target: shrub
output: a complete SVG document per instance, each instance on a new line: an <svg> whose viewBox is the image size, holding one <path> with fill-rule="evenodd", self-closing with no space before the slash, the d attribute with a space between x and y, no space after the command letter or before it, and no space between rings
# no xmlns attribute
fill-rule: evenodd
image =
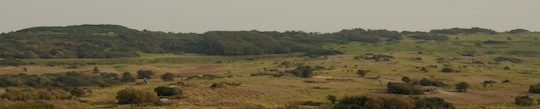
<svg viewBox="0 0 540 109"><path fill-rule="evenodd" d="M6 58L2 60L0 60L0 65L4 65L17 66L29 64L20 60L18 60L14 58Z"/></svg>
<svg viewBox="0 0 540 109"><path fill-rule="evenodd" d="M67 87L90 86L109 86L122 83L121 82L115 73L100 73L99 75L86 73L68 72L63 73L45 74L38 75L34 74L30 75L22 73L14 75L15 74L10 74L0 75L0 87L17 86L23 86L43 88L54 88L59 87L63 88Z"/></svg>
<svg viewBox="0 0 540 109"><path fill-rule="evenodd" d="M70 91L71 95L78 97L86 96L87 94L86 90L79 88L75 88Z"/></svg>
<svg viewBox="0 0 540 109"><path fill-rule="evenodd" d="M137 77L138 79L142 79L146 78L147 79L151 79L153 74L154 74L152 71L148 70L138 70L137 73Z"/></svg>
<svg viewBox="0 0 540 109"><path fill-rule="evenodd" d="M405 76L401 78L401 82L402 81L406 83L412 82L411 81L411 79L409 77Z"/></svg>
<svg viewBox="0 0 540 109"><path fill-rule="evenodd" d="M100 71L98 67L97 66L93 68L93 73L100 73Z"/></svg>
<svg viewBox="0 0 540 109"><path fill-rule="evenodd" d="M441 69L441 72L445 72L448 73L453 72L457 72L459 71L455 69L450 67L443 67L445 68Z"/></svg>
<svg viewBox="0 0 540 109"><path fill-rule="evenodd" d="M166 74L165 72L165 74L161 76L161 79L164 81L174 81L174 77L176 76L172 73L167 72Z"/></svg>
<svg viewBox="0 0 540 109"><path fill-rule="evenodd" d="M134 104L151 103L155 102L159 99L158 98L157 94L151 91L147 91L132 89L133 88L129 88L121 90L116 94L116 99L118 100L118 104Z"/></svg>
<svg viewBox="0 0 540 109"><path fill-rule="evenodd" d="M436 97L422 98L415 97L415 103L416 109L455 109L455 107L450 103L441 98Z"/></svg>
<svg viewBox="0 0 540 109"><path fill-rule="evenodd" d="M357 70L356 74L362 77L366 77L364 76L368 74L367 73L370 71L366 70Z"/></svg>
<svg viewBox="0 0 540 109"><path fill-rule="evenodd" d="M294 75L298 77L309 78L313 76L314 75L313 72L315 69L315 67L309 66L299 66L295 69L287 72L294 74L292 75Z"/></svg>
<svg viewBox="0 0 540 109"><path fill-rule="evenodd" d="M169 87L165 86L160 86L154 89L154 90L157 94L159 96L170 96L181 95L182 93L182 91L180 89L176 88Z"/></svg>
<svg viewBox="0 0 540 109"><path fill-rule="evenodd" d="M530 98L532 97L526 96L517 96L515 99L515 104L521 106L530 106L534 105L534 99Z"/></svg>
<svg viewBox="0 0 540 109"><path fill-rule="evenodd" d="M429 86L442 87L447 86L444 82L437 80L432 80L425 78L423 78L423 79L419 81L420 85L425 86Z"/></svg>
<svg viewBox="0 0 540 109"><path fill-rule="evenodd" d="M390 93L398 94L411 95L419 95L424 93L424 90L420 87L411 84L403 83L388 83L387 86L387 92Z"/></svg>
<svg viewBox="0 0 540 109"><path fill-rule="evenodd" d="M327 101L328 100L333 104L337 101L337 97L334 95L328 95L327 97Z"/></svg>
<svg viewBox="0 0 540 109"><path fill-rule="evenodd" d="M337 109L414 109L415 105L413 100L409 98L398 96L388 96L370 95L366 95L364 96L360 96L344 97L343 99L339 100L338 104L336 104L334 108Z"/></svg>
<svg viewBox="0 0 540 109"><path fill-rule="evenodd" d="M70 93L63 90L55 89L43 89L25 88L8 88L5 93L1 96L2 98L14 101L18 101L37 100L59 100L66 99L70 98Z"/></svg>
<svg viewBox="0 0 540 109"><path fill-rule="evenodd" d="M456 90L459 92L467 92L467 89L471 86L466 82L462 82L458 83L454 86L456 86Z"/></svg>
<svg viewBox="0 0 540 109"><path fill-rule="evenodd" d="M529 89L529 93L535 93L540 94L540 83L537 84L531 85L530 85Z"/></svg>
<svg viewBox="0 0 540 109"><path fill-rule="evenodd" d="M135 80L135 79L130 72L124 72L122 75L121 81L124 82L134 82Z"/></svg>

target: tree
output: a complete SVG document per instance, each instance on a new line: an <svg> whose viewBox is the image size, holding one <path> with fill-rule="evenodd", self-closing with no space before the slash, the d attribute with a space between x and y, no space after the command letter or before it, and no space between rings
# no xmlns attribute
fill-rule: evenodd
<svg viewBox="0 0 540 109"><path fill-rule="evenodd" d="M534 105L534 99L528 96L517 96L515 99L515 104L521 106L530 106Z"/></svg>
<svg viewBox="0 0 540 109"><path fill-rule="evenodd" d="M124 82L134 82L135 80L135 79L130 72L124 72L122 75L121 81Z"/></svg>
<svg viewBox="0 0 540 109"><path fill-rule="evenodd" d="M334 95L328 95L327 97L327 101L328 100L333 104L337 101L337 97Z"/></svg>
<svg viewBox="0 0 540 109"><path fill-rule="evenodd" d="M152 76L154 73L152 71L148 70L138 70L137 73L137 78L140 79L144 79L144 78L148 79L152 78Z"/></svg>
<svg viewBox="0 0 540 109"><path fill-rule="evenodd" d="M133 104L150 103L155 102L159 99L158 98L157 94L152 91L146 91L129 88L125 88L127 89L120 90L116 95L116 99L118 100L118 104Z"/></svg>
<svg viewBox="0 0 540 109"><path fill-rule="evenodd" d="M154 89L154 90L157 94L159 96L172 96L181 95L182 93L182 91L180 89L176 88L169 87L165 86L160 86Z"/></svg>
<svg viewBox="0 0 540 109"><path fill-rule="evenodd" d="M93 68L93 73L100 73L100 71L98 67L97 66Z"/></svg>
<svg viewBox="0 0 540 109"><path fill-rule="evenodd" d="M164 81L174 81L175 75L172 73L169 72L165 73L165 74L161 76L161 79Z"/></svg>
<svg viewBox="0 0 540 109"><path fill-rule="evenodd" d="M467 89L471 86L466 82L462 82L458 83L454 86L456 86L456 90L459 92L467 92Z"/></svg>

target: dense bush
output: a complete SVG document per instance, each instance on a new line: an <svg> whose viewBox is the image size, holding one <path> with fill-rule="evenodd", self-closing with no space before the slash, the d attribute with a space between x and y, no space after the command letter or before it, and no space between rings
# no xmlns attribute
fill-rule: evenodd
<svg viewBox="0 0 540 109"><path fill-rule="evenodd" d="M421 88L421 87L410 84L404 83L388 83L387 86L387 92L390 93L398 94L411 95L419 95L424 93L424 89Z"/></svg>
<svg viewBox="0 0 540 109"><path fill-rule="evenodd" d="M455 28L445 29L441 29L431 30L430 33L439 34L458 35L456 34L465 34L482 33L493 34L497 33L496 31L488 29L481 28L477 27L472 27L474 28Z"/></svg>
<svg viewBox="0 0 540 109"><path fill-rule="evenodd" d="M425 78L424 78L420 80L419 83L420 85L424 86L428 86L443 87L448 85L443 82L439 80L433 80Z"/></svg>
<svg viewBox="0 0 540 109"><path fill-rule="evenodd" d="M370 71L366 70L357 70L356 74L362 77L366 77L364 76L368 74L367 73Z"/></svg>
<svg viewBox="0 0 540 109"><path fill-rule="evenodd" d="M63 90L57 89L44 89L26 88L8 88L4 94L2 94L1 98L15 101L19 101L36 100L57 100L68 99L71 97L70 93Z"/></svg>
<svg viewBox="0 0 540 109"><path fill-rule="evenodd" d="M415 103L416 109L455 109L455 107L450 103L441 98L436 97L422 98L416 97L412 99L416 100L415 101Z"/></svg>
<svg viewBox="0 0 540 109"><path fill-rule="evenodd" d="M417 97L411 98L400 96L375 95L366 95L362 96L349 96L339 100L337 104L333 107L336 109L455 109L452 103L450 103L441 98L432 97L424 98Z"/></svg>
<svg viewBox="0 0 540 109"><path fill-rule="evenodd" d="M67 73L44 74L39 75L33 74L31 75L22 73L20 74L10 74L0 75L0 87L17 86L41 87L60 87L65 88L69 87L88 86L98 86L105 87L121 83L121 82L115 73L100 73L99 75L93 74L82 73L72 72L65 72Z"/></svg>
<svg viewBox="0 0 540 109"><path fill-rule="evenodd" d="M175 75L172 73L168 72L164 74L161 76L161 79L164 81L174 81Z"/></svg>
<svg viewBox="0 0 540 109"><path fill-rule="evenodd" d="M411 79L409 77L405 76L401 78L401 81L407 83L411 82Z"/></svg>
<svg viewBox="0 0 540 109"><path fill-rule="evenodd" d="M315 69L316 71L315 67L311 66L298 66L296 69L288 71L288 72L293 74L294 75L298 77L309 78L313 76L314 75L313 72Z"/></svg>
<svg viewBox="0 0 540 109"><path fill-rule="evenodd" d="M515 104L521 106L530 106L534 105L534 101L535 103L534 99L528 96L517 96L515 99Z"/></svg>
<svg viewBox="0 0 540 109"><path fill-rule="evenodd" d="M529 91L527 92L531 93L535 93L540 94L540 83L532 85L529 86Z"/></svg>
<svg viewBox="0 0 540 109"><path fill-rule="evenodd" d="M383 96L368 95L364 96L359 96L345 97L340 100L339 101L335 106L334 108L337 109L414 109L415 107L414 101L412 99L398 96Z"/></svg>
<svg viewBox="0 0 540 109"><path fill-rule="evenodd" d="M137 73L137 78L140 79L146 79L144 78L148 79L151 79L154 74L151 70L138 70Z"/></svg>
<svg viewBox="0 0 540 109"><path fill-rule="evenodd" d="M428 40L442 41L450 39L449 38L449 37L445 35L437 34L418 34L416 35L408 36L415 39Z"/></svg>
<svg viewBox="0 0 540 109"><path fill-rule="evenodd" d="M367 53L359 56L355 56L354 59L357 60L362 59L369 60L373 60L378 62L381 61L389 61L394 58L394 57L390 55L380 54Z"/></svg>
<svg viewBox="0 0 540 109"><path fill-rule="evenodd" d="M160 87L154 88L154 90L157 94L159 96L180 96L182 95L182 91L180 89L172 87L162 86L158 86Z"/></svg>
<svg viewBox="0 0 540 109"><path fill-rule="evenodd" d="M458 72L458 70L451 67L445 67L441 69L441 72L449 73L454 72Z"/></svg>
<svg viewBox="0 0 540 109"><path fill-rule="evenodd" d="M467 89L471 86L466 82L460 82L461 83L457 83L455 86L457 91L460 92L467 92Z"/></svg>
<svg viewBox="0 0 540 109"><path fill-rule="evenodd" d="M72 89L70 92L71 95L78 97L87 96L88 95L88 91L84 89L80 88L77 87L77 88Z"/></svg>
<svg viewBox="0 0 540 109"><path fill-rule="evenodd" d="M157 94L152 91L137 90L137 89L128 88L126 89L121 90L116 94L116 98L118 102L118 104L138 104L149 103L153 103L158 101L158 97Z"/></svg>
<svg viewBox="0 0 540 109"><path fill-rule="evenodd" d="M25 65L28 64L28 63L18 60L14 58L7 58L0 60L0 65L4 65L15 66Z"/></svg>
<svg viewBox="0 0 540 109"><path fill-rule="evenodd" d="M122 75L121 81L124 82L134 82L136 80L135 77L134 78L130 72L124 72Z"/></svg>

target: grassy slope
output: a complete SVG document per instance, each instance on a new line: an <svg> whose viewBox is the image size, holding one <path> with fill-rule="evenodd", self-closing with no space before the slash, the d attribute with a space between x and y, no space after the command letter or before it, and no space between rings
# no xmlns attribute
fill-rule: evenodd
<svg viewBox="0 0 540 109"><path fill-rule="evenodd" d="M496 56L511 56L505 54L485 54L486 51L528 50L540 51L540 44L534 42L534 37L540 38L540 33L527 33L525 34L503 34L491 35L483 34L461 35L451 36L451 41L417 43L418 41L410 39L406 39L396 44L370 44L360 43L338 44L330 44L324 47L345 51L347 54L318 59L301 57L295 54L239 57L183 55L154 55L148 54L138 58L98 59L61 59L47 60L37 59L25 61L38 63L44 65L50 62L75 63L82 63L95 62L102 71L111 72L122 72L129 71L134 72L138 69L150 69L157 71L159 75L166 72L172 72L183 76L203 74L232 75L232 78L228 78L209 80L190 80L182 81L192 86L183 88L187 97L168 107L207 108L238 106L244 106L248 104L255 104L267 107L281 107L291 103L302 101L308 101L329 102L324 98L328 95L335 95L339 96L377 93L384 94L386 81L400 81L401 76L407 76L415 79L428 78L440 79L451 85L463 81L468 81L473 87L469 93L460 93L452 92L454 87L448 87L423 96L435 96L442 97L455 104L460 108L516 108L513 104L513 98L518 95L530 95L526 92L529 84L540 83L540 57L526 57L514 56L526 61L520 64L505 62L498 64L475 65L469 63L473 59L489 62ZM318 71L316 77L307 79L288 77L275 78L269 77L253 77L248 74L260 71L264 68L281 68L276 66L286 60L292 62L304 63L308 65L318 65L336 68L332 70ZM95 88L94 94L83 99L96 106L114 103L114 96L117 91L127 87L132 87L142 89L151 89L156 86L169 84L174 82L162 82L157 78L148 85L140 85L128 84L106 88ZM86 65L79 68L69 69L64 66L49 67L45 66L27 66L30 73L68 71L73 70L90 72L94 66ZM388 62L375 62L368 60L353 60L353 57L367 52L388 54L397 58ZM439 73L442 64L437 63L436 59L441 57L450 58L458 58L449 62L450 65L459 66L466 65L465 71L458 73ZM211 89L207 87L214 83L223 81L244 83L239 87L228 87L220 89ZM381 76L380 80L373 80L357 77L354 72L347 72L355 69L365 69L373 71L366 76L371 77ZM478 48L475 43L491 40L507 41L507 37L513 37L506 45L484 45ZM498 83L494 87L484 88L480 83L485 80L495 80L500 81L510 79L511 83ZM14 73L21 72L23 68L7 67L1 67L0 73ZM475 50L480 54L474 57L462 57L461 53L467 50ZM439 68L428 68L429 73L421 73L416 67L423 67L436 64ZM351 79L348 81L329 81L325 78ZM305 83L304 80L325 81L328 83ZM506 66L510 66L512 70L502 70ZM421 57L423 60L412 60L416 57ZM417 50L423 52L423 54L417 54ZM351 67L358 64L358 68ZM215 63L220 60L224 63ZM537 94L533 97L540 98Z"/></svg>

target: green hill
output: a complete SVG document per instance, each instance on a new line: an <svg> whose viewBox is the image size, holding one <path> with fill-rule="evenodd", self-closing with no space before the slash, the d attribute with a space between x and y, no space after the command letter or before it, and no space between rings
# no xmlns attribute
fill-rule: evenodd
<svg viewBox="0 0 540 109"><path fill-rule="evenodd" d="M139 53L193 53L211 55L248 55L271 54L279 54L301 52L311 55L320 55L337 54L341 52L335 50L323 49L320 45L335 43L345 43L356 41L373 43L388 42L390 43L399 41L406 36L413 36L413 38L427 40L446 40L449 38L445 34L467 34L479 32L487 32L491 34L497 34L490 30L480 28L462 29L456 28L435 30L431 32L402 32L383 30L350 29L332 33L309 33L298 31L277 32L273 31L212 31L200 34L192 33L169 33L145 30L141 31L117 25L73 25L75 26L55 27L34 27L21 30L0 35L0 58L19 58L23 59L34 58L104 58L135 57L139 56Z"/></svg>

